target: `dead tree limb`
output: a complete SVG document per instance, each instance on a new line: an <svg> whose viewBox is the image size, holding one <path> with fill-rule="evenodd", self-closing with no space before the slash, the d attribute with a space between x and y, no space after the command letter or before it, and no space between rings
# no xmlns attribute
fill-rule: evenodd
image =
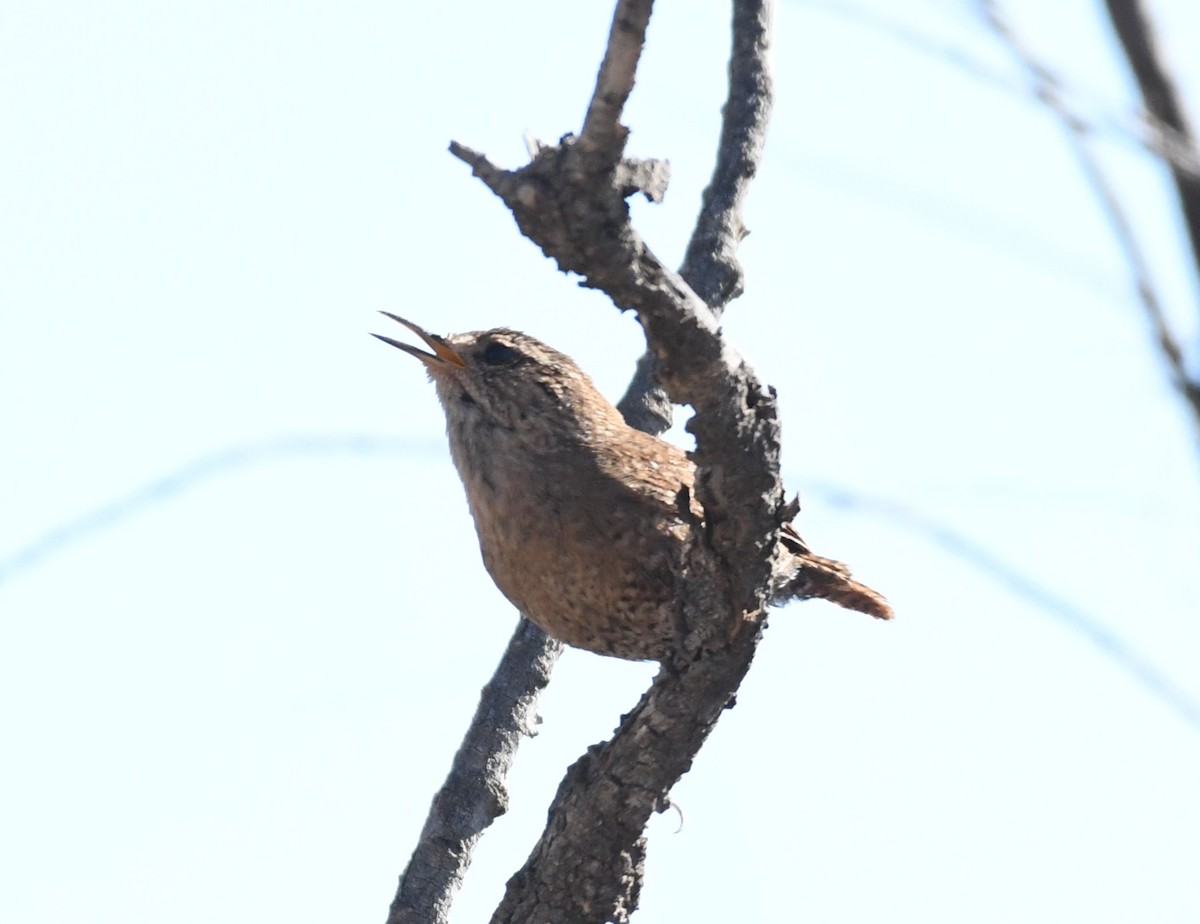
<svg viewBox="0 0 1200 924"><path fill-rule="evenodd" d="M742 294L745 278L735 252L746 234L741 212L763 152L773 99L769 59L772 7L766 2L734 4L727 98L722 109L722 127L715 165L679 272L681 277L718 317L728 303ZM658 362L649 348L638 361L634 381L618 406L630 423L657 435L671 424L670 401L652 379Z"/></svg>
<svg viewBox="0 0 1200 924"><path fill-rule="evenodd" d="M592 748L570 769L553 804L547 828L524 868L514 877L494 920L624 921L637 905L645 845L642 833L651 813L664 807L671 787L686 770L747 671L761 630L759 623L778 527L786 512L778 471L779 437L774 397L720 335L716 315L743 287L735 249L744 235L740 210L762 151L771 98L767 58L770 17L769 0L735 1L729 91L718 158L681 274L674 273L657 259L631 227L626 198L637 191L660 200L666 174L652 162L632 162L623 156L628 132L619 119L632 87L651 9L650 0L621 0L616 8L605 57L580 135L536 150L528 166L507 172L460 143L450 147L510 207L522 230L565 270L609 294L620 308L637 310L649 344L621 408L633 424L655 433L669 425L671 402L693 404L699 473L695 491L706 512L707 538L689 551L690 577L681 585L678 607L692 630L677 662L664 668L610 742ZM485 773L465 778L483 755L464 742L404 877L389 921L442 921L480 832L503 810L505 758L484 762ZM487 741L486 721L512 714L510 703L531 711L554 657L523 622L496 676L513 670L519 681L490 684L466 740ZM529 713L523 720L505 721L506 748ZM453 806L454 824L443 825L444 807Z"/></svg>
<svg viewBox="0 0 1200 924"><path fill-rule="evenodd" d="M448 920L450 905L468 870L476 843L490 824L508 809L506 777L522 737L534 733L538 697L550 680L550 672L563 646L522 617L490 683L482 691L480 703L453 761L448 777L435 796L416 847L402 875L388 918L388 924L439 924Z"/></svg>
<svg viewBox="0 0 1200 924"><path fill-rule="evenodd" d="M622 0L617 6L606 54L582 133L539 150L529 165L509 172L457 142L450 148L511 210L521 230L565 271L581 275L584 285L604 290L619 308L636 310L657 368L656 378L674 403L691 404L696 412L688 427L697 438L697 497L705 511L706 531L688 554L689 571L676 602L689 633L677 660L664 668L609 742L593 747L569 770L552 805L547 827L524 867L513 878L493 921L626 921L638 903L645 847L643 831L650 814L664 806L671 787L687 769L746 674L756 645L778 528L786 510L778 472L779 432L774 397L722 337L715 313L682 277L656 257L632 227L620 172L627 132L618 119L632 81L650 12L648 0ZM742 290L734 251L744 233L739 210L760 154L771 99L766 59L770 7L764 2L735 3L731 83L720 157L684 267L718 309Z"/></svg>

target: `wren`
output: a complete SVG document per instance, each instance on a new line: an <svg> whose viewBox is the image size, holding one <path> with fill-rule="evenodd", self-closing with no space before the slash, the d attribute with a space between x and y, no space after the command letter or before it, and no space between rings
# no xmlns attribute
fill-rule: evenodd
<svg viewBox="0 0 1200 924"><path fill-rule="evenodd" d="M631 427L570 357L523 333L504 328L438 337L402 318L383 312L415 333L432 352L378 334L374 336L423 361L445 413L451 454L463 483L487 571L508 600L548 634L580 649L631 660L664 660L678 643L674 592L689 535L702 513L693 499L694 517L679 509L682 489L691 498L696 467L681 448ZM880 594L853 579L846 565L813 554L789 522L782 526L771 588L772 604L816 596L881 619L891 619L892 609Z"/></svg>

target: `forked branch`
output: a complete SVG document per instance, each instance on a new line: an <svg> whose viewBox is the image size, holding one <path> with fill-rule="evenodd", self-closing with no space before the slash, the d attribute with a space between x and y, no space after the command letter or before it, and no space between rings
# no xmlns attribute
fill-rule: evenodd
<svg viewBox="0 0 1200 924"><path fill-rule="evenodd" d="M529 165L512 171L500 169L484 155L455 142L450 148L510 208L522 231L565 271L581 275L585 285L605 291L620 308L636 310L646 333L648 349L622 408L632 422L656 433L669 418L669 404L654 390L659 383L674 402L693 405L698 473L695 492L706 513L705 539L688 550L688 577L682 582L676 605L692 631L676 662L665 667L610 741L590 749L568 772L551 807L548 825L524 867L513 878L493 921L625 921L636 907L642 881L643 831L650 814L665 807L670 788L688 768L749 668L761 627L753 619L763 608L778 527L786 512L778 471L779 435L774 396L722 337L716 315L743 287L735 250L744 234L740 211L761 153L771 96L767 60L770 2L739 0L734 5L730 87L716 167L681 275L656 258L631 226L626 197L650 185L624 156L628 131L619 121L635 76L651 8L650 0L619 0L605 57L580 135L536 150ZM493 797L478 782L464 800ZM660 191L666 174L653 169L654 185ZM469 854L473 841L453 844Z"/></svg>

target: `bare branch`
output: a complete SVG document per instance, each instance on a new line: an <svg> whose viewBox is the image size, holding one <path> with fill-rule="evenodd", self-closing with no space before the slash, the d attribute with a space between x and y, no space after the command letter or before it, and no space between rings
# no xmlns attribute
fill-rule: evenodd
<svg viewBox="0 0 1200 924"><path fill-rule="evenodd" d="M781 497L778 474L770 460L777 451L778 430L773 396L763 388L736 352L722 341L716 317L679 276L657 259L629 224L628 209L618 189L581 176L571 168L574 140L568 136L557 146L541 150L530 164L513 172L498 168L486 156L453 142L450 151L473 167L473 172L510 207L521 230L564 270L582 275L586 286L603 289L621 309L636 309L658 363L657 377L675 403L692 405L698 412L688 428L697 436L697 496L707 510L722 512L713 518L712 537L716 550L730 561L742 561L746 548L773 548L776 511L751 513L761 499ZM765 561L759 569L747 569L738 596L748 602L754 595L749 589L765 576L770 567ZM717 435L740 432L749 439L745 447ZM708 469L720 470L720 477L710 479ZM750 498L749 507L731 499Z"/></svg>
<svg viewBox="0 0 1200 924"><path fill-rule="evenodd" d="M416 848L403 874L387 918L388 924L442 924L447 921L453 895L460 887L471 862L474 847L485 829L508 808L505 779L521 738L535 732L537 702L563 646L547 636L538 627L522 617L490 682L482 691L480 702L446 779L435 796Z"/></svg>
<svg viewBox="0 0 1200 924"><path fill-rule="evenodd" d="M446 781L436 795L417 846L401 879L387 922L445 922L451 902L471 862L474 847L483 830L503 811L507 801L505 778L522 729L527 728L561 647L526 620L522 620L482 698ZM622 198L641 190L651 201L661 201L670 172L665 161L630 161L622 158L626 130L618 122L632 85L651 7L650 2L618 4L608 46L580 143L590 150L585 176L608 175ZM651 377L651 363L640 363L626 395L627 406L622 408L631 424L658 434L670 421L670 405ZM475 174L500 195L506 175L479 153L452 142L451 152L472 166ZM526 144L532 158L555 155L560 149L529 138Z"/></svg>
<svg viewBox="0 0 1200 924"><path fill-rule="evenodd" d="M746 232L742 219L742 207L762 155L773 99L769 65L772 0L734 3L732 28L733 44L729 65L729 90L723 110L723 122L718 154L712 177L704 193L701 210L680 271L687 284L719 315L727 303L742 294L745 278L735 253Z"/></svg>
<svg viewBox="0 0 1200 924"><path fill-rule="evenodd" d="M682 674L672 674L665 667L639 705L627 716L610 742L593 747L569 769L552 804L547 828L524 868L510 880L506 896L491 921L498 922L572 921L585 922L627 921L638 901L645 852L644 827L651 813L669 808L667 794L672 784L690 768L692 760L724 709L731 707L734 693L749 667L759 632L741 632L732 650L693 662Z"/></svg>
<svg viewBox="0 0 1200 924"><path fill-rule="evenodd" d="M526 618L522 618L482 696L446 779L435 796L418 842L402 876L386 924L446 924L452 900L462 883L472 860L474 848L485 829L507 809L506 777L522 735L532 735L540 696L563 647ZM630 384L628 393L636 396L646 391L662 392L639 368ZM630 425L651 431L636 419L630 419Z"/></svg>
<svg viewBox="0 0 1200 924"><path fill-rule="evenodd" d="M642 833L650 814L668 804L667 793L689 765L749 668L761 626L735 631L762 611L778 529L785 510L778 469L779 436L774 397L722 337L714 313L679 274L670 271L631 228L625 197L630 193L614 176L623 151L595 142L581 159L583 140L567 136L557 146L540 148L526 167L504 171L480 153L454 142L450 148L510 208L521 230L565 271L582 275L585 285L604 290L620 308L637 310L657 365L657 376L672 400L696 408L690 428L697 438L697 497L705 512L705 528L688 554L687 578L680 583L677 607L689 632L675 662L665 668L611 741L590 750L568 773L553 804L547 828L523 869L513 878L493 921L624 921L637 904L645 846ZM689 260L692 274L704 274L717 307L741 290L741 273L733 254L743 234L739 209L757 164L771 100L765 59L770 5L744 0L736 5L733 58L753 58L731 63L731 85L720 154ZM610 71L622 73L619 88L631 87L632 73L607 63L631 60L628 51L613 52L611 44L584 131L624 141L619 121L623 96L605 91ZM629 46L620 4L609 43ZM608 151L606 162L589 154L600 147ZM638 369L649 380L645 362Z"/></svg>
<svg viewBox="0 0 1200 924"><path fill-rule="evenodd" d="M670 788L686 770L748 669L757 642L777 532L786 511L778 472L779 436L774 397L719 334L716 316L690 286L654 256L630 225L626 198L640 189L652 200L665 187L665 165L623 159L627 131L618 121L633 84L651 7L649 0L619 0L593 99L579 138L564 137L558 145L531 145L531 163L516 171L503 171L482 154L454 141L450 151L510 207L522 231L565 271L581 274L585 285L605 290L620 308L637 310L649 344L621 408L632 423L656 433L670 420L669 401L655 384L655 375L675 402L693 404L698 470L696 494L706 513L705 529L687 554L687 576L678 589L677 608L689 631L675 663L666 667L611 741L591 749L569 772L551 809L550 823L524 868L512 879L495 921L625 921L638 902L645 845L642 833L650 814L667 806ZM760 154L771 100L766 61L769 3L743 0L735 4L731 83L720 153L684 269L708 292L718 310L741 290L741 271L734 254L744 233L739 212ZM442 822L432 817L414 862L439 877L434 893L446 900L466 868L475 839L498 812L481 803L479 782L457 778L457 765L439 798L464 797L475 825L455 830L450 844L430 845ZM411 863L400 888L417 879Z"/></svg>
<svg viewBox="0 0 1200 924"><path fill-rule="evenodd" d="M1024 67L1031 81L1033 93L1056 117L1064 129L1068 143L1088 181L1092 186L1130 268L1137 294L1170 372L1172 383L1191 406L1196 422L1200 427L1200 384L1189 377L1183 352L1168 324L1146 259L1131 223L1118 197L1089 145L1087 123L1073 112L1062 96L1057 76L1026 47L1001 13L995 0L977 0L982 16L1001 40L1005 42Z"/></svg>
<svg viewBox="0 0 1200 924"><path fill-rule="evenodd" d="M1140 0L1105 0L1112 23L1140 89L1144 106L1155 122L1169 128L1175 143L1184 147L1190 153L1193 164L1200 156L1200 150L1159 48L1148 13ZM1183 169L1172 158L1168 163L1177 190L1189 237L1196 272L1200 274L1200 177L1194 172Z"/></svg>
<svg viewBox="0 0 1200 924"><path fill-rule="evenodd" d="M628 131L619 121L625 104L633 88L636 70L645 39L645 34L652 10L652 0L619 0L615 10L605 55L598 75L596 87L587 110L577 149L585 158L595 158L601 166L606 162L609 170L614 169L621 158Z"/></svg>
<svg viewBox="0 0 1200 924"><path fill-rule="evenodd" d="M723 110L722 130L714 170L703 197L701 209L680 270L681 277L719 317L728 303L742 294L744 286L743 273L735 252L747 233L742 220L741 210L762 154L773 100L769 61L769 43L773 12L773 0L745 0L733 4L732 33L728 91ZM659 387L628 392L618 405L627 419L643 421L649 432L661 433L671 425L671 403ZM649 349L638 361L635 384L654 376L658 360Z"/></svg>
<svg viewBox="0 0 1200 924"><path fill-rule="evenodd" d="M1011 563L1000 553L931 515L890 498L866 495L834 484L809 481L806 485L806 496L820 496L831 505L877 517L901 529L915 540L935 545L978 572L988 580L1030 603L1095 650L1096 654L1106 660L1189 724L1200 731L1200 702L1194 701L1182 686L1173 681L1169 674L1144 655L1097 616Z"/></svg>
<svg viewBox="0 0 1200 924"><path fill-rule="evenodd" d="M1143 107L1130 114L1118 115L1106 110L1107 101L1098 99L1084 87L1068 85L1059 74L1059 91L1090 134L1136 145L1170 162L1175 169L1200 181L1200 151L1189 145L1168 125ZM892 39L917 52L956 69L974 79L1009 93L1027 94L1026 81L1016 79L1007 71L986 63L962 48L913 28L901 17L881 12L876 8L846 0L806 0L808 5Z"/></svg>
<svg viewBox="0 0 1200 924"><path fill-rule="evenodd" d="M1152 117L1152 124L1166 126L1168 139L1178 156L1165 158L1179 198L1180 206L1191 247L1194 273L1200 279L1200 176L1195 169L1186 169L1185 163L1195 164L1200 161L1200 150L1175 87L1161 54L1148 13L1140 0L1105 0L1110 17L1142 95L1144 107ZM1200 424L1200 381L1188 377L1183 369L1183 357L1171 358L1171 352L1178 354L1180 349L1159 330L1160 345L1180 380L1179 385L1187 397Z"/></svg>

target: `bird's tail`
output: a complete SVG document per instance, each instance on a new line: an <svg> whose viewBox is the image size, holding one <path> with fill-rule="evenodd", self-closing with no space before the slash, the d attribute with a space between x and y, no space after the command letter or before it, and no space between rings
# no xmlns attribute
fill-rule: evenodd
<svg viewBox="0 0 1200 924"><path fill-rule="evenodd" d="M772 602L779 604L795 599L820 598L828 600L844 608L864 613L880 619L891 619L894 613L884 596L853 578L848 567L840 562L814 554L803 541L789 526L785 526L781 537L785 550L784 572L772 595Z"/></svg>

